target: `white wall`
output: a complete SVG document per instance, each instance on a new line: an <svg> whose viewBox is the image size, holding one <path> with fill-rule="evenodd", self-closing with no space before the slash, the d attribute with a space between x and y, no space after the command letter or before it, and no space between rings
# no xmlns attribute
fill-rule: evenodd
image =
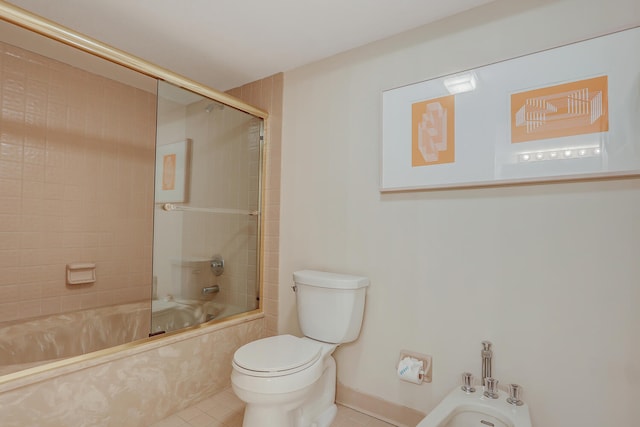
<svg viewBox="0 0 640 427"><path fill-rule="evenodd" d="M339 381L353 389L428 413L457 383L463 370L480 375L480 341L487 338L495 343L494 374L503 384L521 383L535 426L562 426L635 425L640 414L634 389L640 381L640 284L640 179L444 191L379 194L378 175L382 91L387 89L640 24L640 2L632 0L503 1L285 73L284 123L282 175L279 332L298 333L293 294L289 288L293 270L311 268L367 275L371 279L362 334L357 342L340 347L336 353ZM434 356L433 383L419 386L396 380L395 364L402 348Z"/></svg>

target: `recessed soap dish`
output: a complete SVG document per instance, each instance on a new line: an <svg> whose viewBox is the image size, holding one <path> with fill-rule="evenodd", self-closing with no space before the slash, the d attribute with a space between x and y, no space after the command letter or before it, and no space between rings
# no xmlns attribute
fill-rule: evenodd
<svg viewBox="0 0 640 427"><path fill-rule="evenodd" d="M96 276L95 272L96 264L94 263L72 263L66 265L67 275L67 284L72 285L84 284L93 283L96 281Z"/></svg>

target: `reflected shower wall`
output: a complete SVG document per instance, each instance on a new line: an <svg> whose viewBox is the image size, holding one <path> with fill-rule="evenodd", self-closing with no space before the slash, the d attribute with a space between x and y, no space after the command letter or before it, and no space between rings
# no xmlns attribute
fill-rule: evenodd
<svg viewBox="0 0 640 427"><path fill-rule="evenodd" d="M158 91L158 158L156 162L157 184L154 235L154 318L152 332L172 330L217 318L252 310L258 308L258 263L262 120L248 114L160 81ZM184 191L182 191L182 168L179 154L176 183L180 187L178 192L163 191L162 177L166 159L161 158L176 151L171 148L186 140L187 150L184 168ZM224 269L220 275L215 275L211 267L211 260L218 254L224 261ZM168 211L162 208L166 202L172 203L177 209Z"/></svg>

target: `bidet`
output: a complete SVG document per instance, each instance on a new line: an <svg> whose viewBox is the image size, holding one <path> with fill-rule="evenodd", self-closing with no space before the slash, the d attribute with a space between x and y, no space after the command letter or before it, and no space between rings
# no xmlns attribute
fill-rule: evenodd
<svg viewBox="0 0 640 427"><path fill-rule="evenodd" d="M505 392L497 390L497 398L487 398L480 392L466 392L457 386L453 391L442 400L437 407L415 427L460 427L471 426L508 427L531 427L531 423L528 406L520 401L520 405L508 403L509 396Z"/></svg>

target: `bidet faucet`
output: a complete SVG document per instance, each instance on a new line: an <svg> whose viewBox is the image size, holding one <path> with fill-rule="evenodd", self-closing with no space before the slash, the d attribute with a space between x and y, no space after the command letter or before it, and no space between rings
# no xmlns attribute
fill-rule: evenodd
<svg viewBox="0 0 640 427"><path fill-rule="evenodd" d="M491 349L492 343L488 341L482 341L483 348L481 352L482 362L482 385L485 386L486 384L485 378L492 377L492 359L493 353Z"/></svg>

